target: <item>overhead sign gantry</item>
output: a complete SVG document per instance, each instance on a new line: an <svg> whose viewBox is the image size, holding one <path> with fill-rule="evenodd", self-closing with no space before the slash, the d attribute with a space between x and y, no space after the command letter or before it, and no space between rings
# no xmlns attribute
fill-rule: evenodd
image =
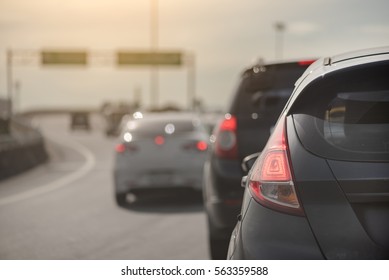
<svg viewBox="0 0 389 280"><path fill-rule="evenodd" d="M181 66L183 62L183 54L180 52L163 51L163 52L134 51L128 50L121 50L116 52L115 56L117 65L120 66L142 65L153 66L165 66L169 65L174 66ZM89 56L87 51L54 50L44 50L40 52L41 62L42 65L88 65Z"/></svg>
<svg viewBox="0 0 389 280"><path fill-rule="evenodd" d="M104 59L108 61L113 60L114 64L120 67L128 67L145 66L156 67L163 66L187 66L188 72L187 89L188 103L188 107L192 108L195 98L195 59L194 54L177 51L159 51L119 50L119 51L107 53L104 54ZM12 67L14 58L28 59L32 57L36 58L38 57L42 66L83 66L90 65L91 61L97 57L93 52L89 52L85 50L59 49L44 49L40 51L28 51L28 56L26 55L26 51L8 50L7 55L7 85L8 96L9 100L12 100Z"/></svg>
<svg viewBox="0 0 389 280"><path fill-rule="evenodd" d="M48 50L44 50L40 52L41 62L42 65L86 65L88 61L88 53L85 51L68 51Z"/></svg>
<svg viewBox="0 0 389 280"><path fill-rule="evenodd" d="M118 51L116 55L117 65L121 66L126 65L147 65L160 66L164 65L165 66L169 65L176 66L180 66L182 63L182 52L142 52L122 51Z"/></svg>

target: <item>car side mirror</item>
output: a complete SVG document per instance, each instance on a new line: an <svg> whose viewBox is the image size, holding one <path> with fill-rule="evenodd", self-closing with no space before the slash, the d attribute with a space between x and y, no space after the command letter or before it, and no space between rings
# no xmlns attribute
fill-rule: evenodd
<svg viewBox="0 0 389 280"><path fill-rule="evenodd" d="M243 170L245 174L249 174L248 173L254 164L254 163L261 153L259 152L247 156L243 159L241 164L242 170Z"/></svg>

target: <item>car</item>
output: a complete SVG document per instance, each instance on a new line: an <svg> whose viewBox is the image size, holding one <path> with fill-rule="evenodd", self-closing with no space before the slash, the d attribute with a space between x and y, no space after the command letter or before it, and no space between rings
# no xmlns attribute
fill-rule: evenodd
<svg viewBox="0 0 389 280"><path fill-rule="evenodd" d="M125 116L129 113L125 112L112 112L105 116L106 125L105 132L106 136L118 136L121 122L124 116Z"/></svg>
<svg viewBox="0 0 389 280"><path fill-rule="evenodd" d="M128 118L121 133L120 140L115 149L114 180L116 201L119 206L126 207L131 201L131 195L140 198L142 195L164 193L168 190L177 191L181 189L187 189L201 195L203 166L208 151L209 137L199 118L195 114L187 113L148 113L142 114L138 112L134 117Z"/></svg>
<svg viewBox="0 0 389 280"><path fill-rule="evenodd" d="M270 63L260 62L243 71L228 111L217 124L211 137L211 150L208 158L204 166L204 181L203 198L207 216L209 247L210 254L212 259L226 259L229 240L242 204L243 190L240 186L242 174L241 161L247 156L264 147L278 117L291 94L296 81L314 60L296 60Z"/></svg>
<svg viewBox="0 0 389 280"><path fill-rule="evenodd" d="M292 96L282 113L270 138L246 177L242 177L242 184L245 188L244 200L237 224L231 236L228 255L228 259L374 259L389 259L389 62L389 46L352 52L321 59L311 65L298 81Z"/></svg>
<svg viewBox="0 0 389 280"><path fill-rule="evenodd" d="M220 118L223 114L222 113L214 112L202 112L201 115L201 120L205 128L209 135L212 135L214 129Z"/></svg>
<svg viewBox="0 0 389 280"><path fill-rule="evenodd" d="M90 130L91 128L89 116L89 113L85 111L75 111L77 112L72 112L71 115L70 129L72 130L79 129Z"/></svg>

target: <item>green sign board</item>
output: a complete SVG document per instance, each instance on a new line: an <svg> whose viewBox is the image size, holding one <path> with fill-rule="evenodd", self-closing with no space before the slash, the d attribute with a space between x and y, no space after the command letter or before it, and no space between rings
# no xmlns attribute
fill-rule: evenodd
<svg viewBox="0 0 389 280"><path fill-rule="evenodd" d="M179 52L138 52L122 51L118 51L116 57L118 66L135 65L174 65L178 66L182 64L182 54Z"/></svg>
<svg viewBox="0 0 389 280"><path fill-rule="evenodd" d="M44 65L86 65L87 63L87 52L85 51L42 51L41 54L41 63Z"/></svg>

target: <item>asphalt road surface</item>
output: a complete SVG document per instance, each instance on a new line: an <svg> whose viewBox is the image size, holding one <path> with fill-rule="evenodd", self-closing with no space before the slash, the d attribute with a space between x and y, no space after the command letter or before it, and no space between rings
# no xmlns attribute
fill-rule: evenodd
<svg viewBox="0 0 389 280"><path fill-rule="evenodd" d="M201 197L188 194L168 194L164 197L150 197L135 202L127 209L117 207L113 198L112 170L115 140L104 136L102 124L97 116L93 117L92 131L70 131L68 115L35 118L34 123L40 127L45 136L47 148L50 154L50 161L27 172L7 180L0 181L0 259L38 259L43 260L58 259L62 260L77 259L209 259L206 232L206 223Z"/></svg>

